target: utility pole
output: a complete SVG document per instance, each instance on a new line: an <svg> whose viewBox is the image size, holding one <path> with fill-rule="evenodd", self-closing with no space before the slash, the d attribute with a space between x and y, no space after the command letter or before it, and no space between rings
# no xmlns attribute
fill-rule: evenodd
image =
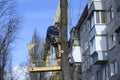
<svg viewBox="0 0 120 80"><path fill-rule="evenodd" d="M67 59L68 55L68 43L67 30L67 25L68 27L67 23L68 25L67 11L67 7L68 5L67 0L60 0L60 10L61 8L60 12L61 11L60 15L61 13L60 18L60 29L61 41L61 45L62 49L64 52L62 55L62 60L61 58L62 62L61 60L62 71L62 75L63 79L61 80L72 80L72 79L71 75L72 77L70 70L71 72L70 67Z"/></svg>

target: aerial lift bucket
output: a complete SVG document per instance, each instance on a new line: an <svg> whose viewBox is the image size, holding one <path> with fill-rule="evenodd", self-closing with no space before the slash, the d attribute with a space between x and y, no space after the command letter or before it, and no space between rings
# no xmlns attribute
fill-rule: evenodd
<svg viewBox="0 0 120 80"><path fill-rule="evenodd" d="M47 43L35 43L31 44L28 44L28 68L29 72L41 72L56 71L60 71L61 69L61 64L60 66L61 58L60 59L61 55L63 52L61 49L61 47L59 43L58 44L58 50L56 54L58 54L59 58L56 58L52 56L54 53L54 52L51 48L49 51L47 55L46 60L43 60L42 57L44 53L44 45ZM38 48L39 46L40 52L39 53L35 53L35 51L34 51L36 47Z"/></svg>

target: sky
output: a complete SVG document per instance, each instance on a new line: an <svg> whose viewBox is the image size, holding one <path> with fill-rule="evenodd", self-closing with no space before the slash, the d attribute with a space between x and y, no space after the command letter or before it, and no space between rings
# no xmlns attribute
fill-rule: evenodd
<svg viewBox="0 0 120 80"><path fill-rule="evenodd" d="M13 80L29 80L27 79L31 80L29 78L29 74L27 73L29 73L27 69L27 67L25 67L15 66L12 70L12 76ZM5 80L11 80L11 73L7 73L5 77Z"/></svg>
<svg viewBox="0 0 120 80"><path fill-rule="evenodd" d="M41 37L45 39L45 37L48 26L52 25L53 23L56 12L57 7L58 3L59 0L17 0L18 2L17 10L20 15L22 15L23 19L23 22L21 24L21 28L18 34L18 38L15 43L14 45L13 56L13 66L17 66L22 63L25 62L27 62L28 53L27 44L29 44L31 40L33 33L34 30L37 29ZM77 22L80 16L78 15L82 12L81 11L80 9L84 8L80 6L82 4L81 1L86 1L84 0L68 0L69 5L68 9L69 7L68 13L69 11L69 16L68 14L69 20L70 20L68 25L71 27L76 25ZM70 28L69 29L70 31Z"/></svg>

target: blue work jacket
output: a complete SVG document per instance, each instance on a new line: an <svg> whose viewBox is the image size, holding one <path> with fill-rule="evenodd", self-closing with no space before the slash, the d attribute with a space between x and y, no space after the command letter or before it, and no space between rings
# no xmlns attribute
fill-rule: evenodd
<svg viewBox="0 0 120 80"><path fill-rule="evenodd" d="M55 41L55 37L58 36L59 36L59 32L57 28L54 28L54 26L49 26L47 32L46 38L46 42L54 42Z"/></svg>

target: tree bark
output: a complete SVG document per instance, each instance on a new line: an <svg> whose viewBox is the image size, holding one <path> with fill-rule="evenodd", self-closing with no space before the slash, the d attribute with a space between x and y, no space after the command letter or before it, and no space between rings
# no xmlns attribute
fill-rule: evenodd
<svg viewBox="0 0 120 80"><path fill-rule="evenodd" d="M73 67L73 80L81 80L81 66L77 64L74 64Z"/></svg>
<svg viewBox="0 0 120 80"><path fill-rule="evenodd" d="M71 76L72 76L70 71L70 67L67 59L68 55L68 44L67 31L67 26L68 22L67 15L67 0L60 0L60 2L61 13L60 18L61 16L60 20L60 31L61 41L61 45L62 49L64 52L62 55L62 61L61 62L62 66L61 64L62 68L62 75L63 79L61 80L72 80Z"/></svg>

